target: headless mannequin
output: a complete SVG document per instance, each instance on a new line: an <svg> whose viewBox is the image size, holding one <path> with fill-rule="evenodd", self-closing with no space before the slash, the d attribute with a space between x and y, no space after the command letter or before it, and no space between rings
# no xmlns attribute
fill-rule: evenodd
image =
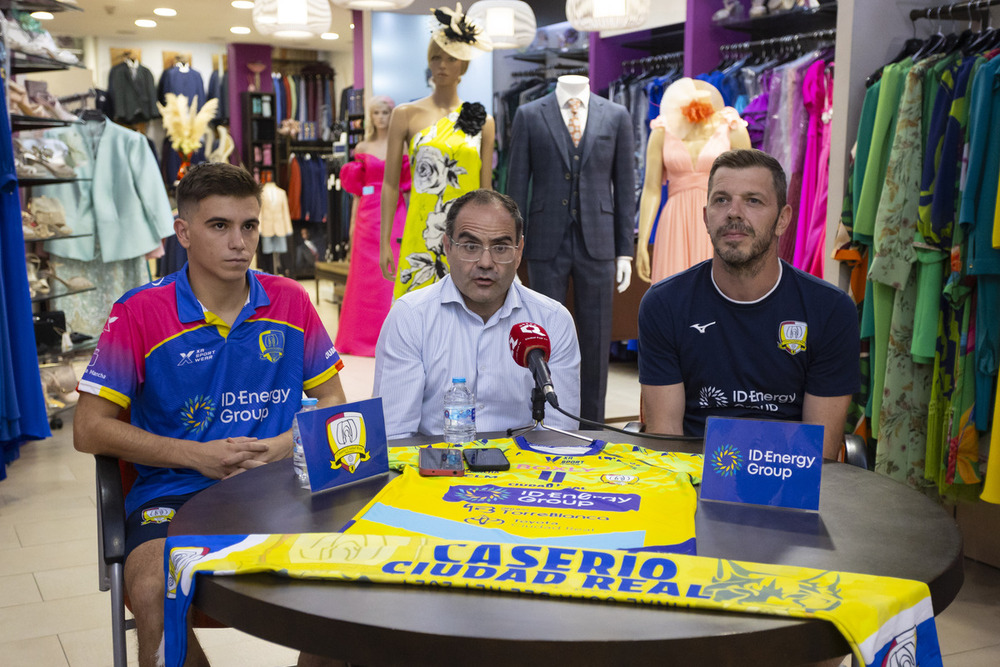
<svg viewBox="0 0 1000 667"><path fill-rule="evenodd" d="M648 283L652 276L649 248L649 242L654 222L660 207L664 172L663 146L665 139L665 128L659 127L652 130L647 145L645 175L639 209L639 234L636 258L636 271L640 279ZM697 123L677 123L667 129L675 136L680 137L689 154L692 164L696 164L702 150L715 133L721 123L728 122L718 110L713 115ZM729 141L731 149L752 148L749 134L743 125L729 131ZM715 102L716 109L721 109L721 95L715 92L718 97ZM660 219L660 225L669 224L669 220Z"/></svg>
<svg viewBox="0 0 1000 667"><path fill-rule="evenodd" d="M379 264L386 280L394 280L396 268L391 249L391 237L393 222L399 195L399 180L403 151L407 150L412 137L422 130L435 124L455 110L462 102L458 94L457 87L468 67L468 61L459 60L447 54L433 39L428 50L428 63L431 71L434 90L430 96L409 103L401 104L393 109L388 128L384 178L381 194L380 225L380 253ZM495 127L493 118L488 116L482 130L480 188L492 190L492 167Z"/></svg>
<svg viewBox="0 0 1000 667"><path fill-rule="evenodd" d="M586 103L590 97L589 78L578 75L563 75L557 79L557 89L565 92L569 98L577 98ZM618 292L621 293L628 289L631 279L631 257L625 256L616 257L616 275L615 280ZM584 123L584 132L586 128Z"/></svg>

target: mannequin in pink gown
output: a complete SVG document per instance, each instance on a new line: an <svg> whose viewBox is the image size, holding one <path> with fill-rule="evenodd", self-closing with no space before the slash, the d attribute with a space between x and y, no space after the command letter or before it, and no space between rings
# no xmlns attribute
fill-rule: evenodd
<svg viewBox="0 0 1000 667"><path fill-rule="evenodd" d="M366 116L366 139L356 146L353 161L341 168L340 177L343 188L355 196L352 207L350 265L339 319L335 346L339 353L373 357L380 329L391 306L394 283L384 278L379 267L380 237L380 200L384 174L388 124L393 106L392 99L380 96L371 99ZM391 236L394 261L398 261L399 243L405 223L406 209L403 193L410 189L410 174L408 157L404 155L399 186L399 193Z"/></svg>
<svg viewBox="0 0 1000 667"><path fill-rule="evenodd" d="M712 257L713 249L703 221L703 209L706 203L709 173L716 156L732 148L751 148L745 123L733 107L724 107L721 94L709 83L684 77L670 85L665 92L661 104L661 114L651 122L651 131L647 149L645 178L640 202L639 237L636 259L636 271L642 280L654 283ZM668 184L668 199L659 218L651 263L648 247L661 198L662 184Z"/></svg>

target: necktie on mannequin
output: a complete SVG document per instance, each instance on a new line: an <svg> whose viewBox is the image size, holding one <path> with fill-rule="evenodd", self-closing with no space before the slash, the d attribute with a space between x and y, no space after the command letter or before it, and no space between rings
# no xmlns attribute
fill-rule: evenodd
<svg viewBox="0 0 1000 667"><path fill-rule="evenodd" d="M582 101L578 98L573 98L567 100L571 110L571 115L569 120L568 127L574 146L577 147L582 136L582 127L581 127L579 110L582 105Z"/></svg>

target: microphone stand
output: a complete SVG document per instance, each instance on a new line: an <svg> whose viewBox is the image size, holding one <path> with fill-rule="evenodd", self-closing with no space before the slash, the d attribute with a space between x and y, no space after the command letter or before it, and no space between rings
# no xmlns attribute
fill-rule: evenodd
<svg viewBox="0 0 1000 667"><path fill-rule="evenodd" d="M507 436L517 436L536 429L542 429L551 431L582 440L586 442L590 443L594 439L554 427L548 426L543 423L545 411L545 395L536 385L532 391L531 395L532 411L532 424L512 429L507 429Z"/></svg>

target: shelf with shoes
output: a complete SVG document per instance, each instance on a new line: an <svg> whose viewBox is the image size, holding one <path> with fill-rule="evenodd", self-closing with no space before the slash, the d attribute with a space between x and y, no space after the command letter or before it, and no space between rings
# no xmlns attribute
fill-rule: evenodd
<svg viewBox="0 0 1000 667"><path fill-rule="evenodd" d="M65 120L53 118L45 118L11 113L10 118L12 132L36 130L46 129L58 127L64 127L81 123L80 119L74 120Z"/></svg>
<svg viewBox="0 0 1000 667"><path fill-rule="evenodd" d="M0 0L0 10L18 9L18 10L31 12L38 11L83 11L83 8L73 1L47 0Z"/></svg>
<svg viewBox="0 0 1000 667"><path fill-rule="evenodd" d="M750 9L749 15L734 19L727 19L716 22L719 27L734 31L747 33L756 38L764 38L796 33L835 28L837 21L837 1L818 2L813 0L807 3L794 0L770 0L769 2L757 1ZM757 8L767 12L755 16Z"/></svg>
<svg viewBox="0 0 1000 667"><path fill-rule="evenodd" d="M12 50L11 55L11 74L19 74L58 71L64 70L70 68L76 68L85 69L84 65L80 63L69 63L58 60L52 57Z"/></svg>
<svg viewBox="0 0 1000 667"><path fill-rule="evenodd" d="M548 64L553 58L566 59L583 62L588 62L589 58L589 50L585 48L559 49L555 48L547 48L541 50L512 54L509 57L515 60L541 64Z"/></svg>

